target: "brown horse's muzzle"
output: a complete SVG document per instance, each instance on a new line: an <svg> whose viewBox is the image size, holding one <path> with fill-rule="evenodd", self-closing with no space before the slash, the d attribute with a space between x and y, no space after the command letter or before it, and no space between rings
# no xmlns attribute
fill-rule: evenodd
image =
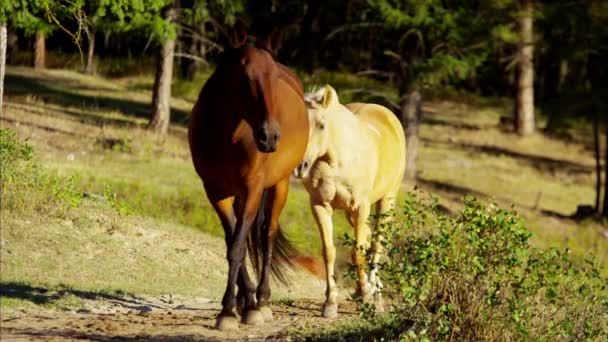
<svg viewBox="0 0 608 342"><path fill-rule="evenodd" d="M280 138L280 130L278 125L273 125L266 122L255 132L255 139L259 150L262 152L268 153L276 151L277 146Z"/></svg>

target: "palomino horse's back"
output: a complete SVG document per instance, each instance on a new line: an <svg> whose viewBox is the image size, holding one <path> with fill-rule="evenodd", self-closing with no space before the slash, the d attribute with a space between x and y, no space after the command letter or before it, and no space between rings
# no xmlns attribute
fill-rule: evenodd
<svg viewBox="0 0 608 342"><path fill-rule="evenodd" d="M401 184L405 170L406 150L406 142L403 128L400 122L394 113L382 105L363 103L352 103L346 105L361 121L369 125L378 132L378 169L379 171L375 180L374 193L380 193L384 192L388 189L393 189Z"/></svg>

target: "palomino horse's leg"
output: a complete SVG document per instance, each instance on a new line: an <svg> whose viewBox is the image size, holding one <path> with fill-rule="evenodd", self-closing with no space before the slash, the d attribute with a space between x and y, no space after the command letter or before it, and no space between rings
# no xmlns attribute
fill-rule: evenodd
<svg viewBox="0 0 608 342"><path fill-rule="evenodd" d="M232 243L228 251L228 258L229 268L227 286L222 302L223 309L217 319L216 327L221 330L228 330L238 328L238 317L235 310L236 302L235 289L238 276L244 263L244 258L246 254L246 239L257 212L260 203L261 191L261 184L258 189L249 189L242 210L239 214L233 235ZM245 323L250 324L254 324L264 322L261 314L256 310L250 310L246 312Z"/></svg>
<svg viewBox="0 0 608 342"><path fill-rule="evenodd" d="M334 270L336 251L333 241L333 228L332 215L333 211L332 207L328 204L315 203L311 202L311 206L313 215L319 228L322 240L323 256L325 262L326 278L326 302L324 303L322 315L326 318L332 318L337 317L338 313L337 298L337 289Z"/></svg>
<svg viewBox="0 0 608 342"><path fill-rule="evenodd" d="M277 183L278 184L268 190L270 208L267 209L271 212L266 217L265 228L266 226L267 238L263 242L263 249L264 251L262 272L257 291L258 308L264 317L264 320L273 320L272 312L269 306L270 290L270 273L273 247L275 238L280 228L279 223L279 218L280 214L283 209L287 199L289 182L289 177Z"/></svg>
<svg viewBox="0 0 608 342"><path fill-rule="evenodd" d="M363 299L366 302L370 300L370 288L365 270L366 266L366 261L365 254L368 250L370 245L369 239L371 232L370 228L367 222L370 214L370 204L366 202L362 202L353 214L355 226L354 225L356 245L352 252L352 260L355 265L358 278L357 283L357 292Z"/></svg>
<svg viewBox="0 0 608 342"><path fill-rule="evenodd" d="M223 227L227 250L229 250L232 244L232 240L235 228L236 222L235 210L238 211L234 197L230 197L219 201L214 201L212 204L221 221ZM255 299L255 288L251 280L247 271L246 263L242 263L237 281L238 285L237 302L237 310L240 313L246 312L247 310L254 309L256 304Z"/></svg>
<svg viewBox="0 0 608 342"><path fill-rule="evenodd" d="M369 281L372 288L374 303L376 307L376 311L381 312L384 310L384 306L381 292L383 287L383 286L378 274L378 266L379 260L383 252L382 241L383 237L379 231L371 243L371 268L369 277ZM389 224L394 220L394 210L398 188L397 191L389 193L377 202L377 209L378 219L376 222L376 229L380 230L382 225Z"/></svg>

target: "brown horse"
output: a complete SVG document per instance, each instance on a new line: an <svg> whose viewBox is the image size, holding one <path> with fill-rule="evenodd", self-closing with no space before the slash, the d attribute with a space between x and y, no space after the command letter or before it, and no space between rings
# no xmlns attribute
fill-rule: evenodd
<svg viewBox="0 0 608 342"><path fill-rule="evenodd" d="M215 71L204 86L192 111L189 127L189 141L194 166L202 180L208 198L219 216L225 232L229 269L227 286L222 302L223 308L217 319L216 327L221 330L238 328L237 302L245 324L254 324L273 319L269 307L269 271L282 279L280 266L288 264L293 253L292 247L281 232L278 220L287 198L290 174L301 160L306 149L309 133L309 123L301 84L297 76L284 66L274 61L267 47L263 47L250 40L224 52ZM249 255L259 275L259 285L257 291L249 277L244 260L246 252L246 240L251 242ZM262 258L261 272L258 265ZM238 283L238 295L234 294Z"/></svg>

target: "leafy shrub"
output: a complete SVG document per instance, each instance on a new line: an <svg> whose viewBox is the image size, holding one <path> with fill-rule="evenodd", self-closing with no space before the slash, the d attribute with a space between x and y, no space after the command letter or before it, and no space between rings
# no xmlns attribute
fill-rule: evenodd
<svg viewBox="0 0 608 342"><path fill-rule="evenodd" d="M26 142L21 141L9 130L0 128L0 150L1 172L0 177L2 184L1 198L3 211L35 211L41 214L48 214L56 216L64 216L69 208L77 207L80 203L82 198L81 193L76 190L76 178L72 177L65 179L43 169L35 162L33 148Z"/></svg>
<svg viewBox="0 0 608 342"><path fill-rule="evenodd" d="M12 132L6 129L0 129L0 166L2 181L13 179L15 175L15 163L22 161L31 161L33 154L33 149L29 144L17 140Z"/></svg>
<svg viewBox="0 0 608 342"><path fill-rule="evenodd" d="M607 280L601 277L596 263L591 258L581 263L575 263L569 257L568 250L539 250L528 245L530 234L525 228L523 221L514 210L506 211L471 198L464 199L464 208L455 219L445 216L437 208L437 198L432 196L427 200L420 200L416 194L410 193L403 208L403 219L382 226L380 230L384 236L383 243L388 256L381 266L381 276L384 282L384 296L391 299L387 315L378 315L368 306L363 306L363 315L372 326L365 332L377 337L399 338L407 340L604 340L608 335L608 296L606 288Z"/></svg>

